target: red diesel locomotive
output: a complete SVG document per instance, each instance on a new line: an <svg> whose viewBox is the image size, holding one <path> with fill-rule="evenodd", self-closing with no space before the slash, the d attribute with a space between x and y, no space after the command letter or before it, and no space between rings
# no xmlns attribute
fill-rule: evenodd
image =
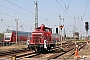
<svg viewBox="0 0 90 60"><path fill-rule="evenodd" d="M34 32L32 32L31 39L29 43L28 48L32 48L31 49L39 52L42 51L46 50L50 50L52 46L54 49L55 45L55 42L52 38L52 28L46 27L45 26L43 23L41 26L36 28Z"/></svg>
<svg viewBox="0 0 90 60"><path fill-rule="evenodd" d="M4 34L4 38L3 42L6 43L16 43L16 31L12 30L7 30ZM18 37L17 42L17 43L20 42L25 42L26 43L29 38L29 37L31 33L29 32L17 31L18 35L17 33L17 39Z"/></svg>

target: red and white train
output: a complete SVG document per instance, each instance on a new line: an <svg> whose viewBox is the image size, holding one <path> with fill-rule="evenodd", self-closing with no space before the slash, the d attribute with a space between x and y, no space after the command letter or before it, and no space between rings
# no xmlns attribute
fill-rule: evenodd
<svg viewBox="0 0 90 60"><path fill-rule="evenodd" d="M6 43L16 43L16 31L12 30L7 30L4 34L4 38L3 42ZM29 32L17 31L18 35L17 33L17 43L20 42L27 42L27 40L31 37L28 37L32 34Z"/></svg>
<svg viewBox="0 0 90 60"><path fill-rule="evenodd" d="M31 39L29 43L28 48L32 48L31 49L39 52L42 51L46 50L50 50L52 46L54 48L56 44L56 42L55 41L60 39L58 38L54 38L56 37L52 35L52 28L46 27L45 26L43 23L41 26L36 28L35 31L33 31L31 35Z"/></svg>

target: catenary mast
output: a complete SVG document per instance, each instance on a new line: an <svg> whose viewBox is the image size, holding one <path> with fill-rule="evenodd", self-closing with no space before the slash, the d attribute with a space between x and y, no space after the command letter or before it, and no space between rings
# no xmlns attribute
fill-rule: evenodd
<svg viewBox="0 0 90 60"><path fill-rule="evenodd" d="M38 1L34 1L35 5L35 30L38 26Z"/></svg>

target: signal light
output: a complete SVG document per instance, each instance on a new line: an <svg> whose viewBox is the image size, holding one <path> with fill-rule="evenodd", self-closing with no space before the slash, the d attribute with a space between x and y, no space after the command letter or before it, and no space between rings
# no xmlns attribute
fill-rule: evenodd
<svg viewBox="0 0 90 60"><path fill-rule="evenodd" d="M66 33L65 36L63 37L66 37Z"/></svg>
<svg viewBox="0 0 90 60"><path fill-rule="evenodd" d="M62 28L65 27L61 25L60 27L62 31Z"/></svg>
<svg viewBox="0 0 90 60"><path fill-rule="evenodd" d="M88 22L85 22L85 28L87 32L89 28Z"/></svg>

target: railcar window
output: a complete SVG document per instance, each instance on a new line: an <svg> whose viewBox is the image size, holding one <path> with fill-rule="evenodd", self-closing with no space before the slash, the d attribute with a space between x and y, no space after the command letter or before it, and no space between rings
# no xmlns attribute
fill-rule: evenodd
<svg viewBox="0 0 90 60"><path fill-rule="evenodd" d="M10 40L10 37L6 37L5 40Z"/></svg>
<svg viewBox="0 0 90 60"><path fill-rule="evenodd" d="M5 40L10 40L10 35L6 35L5 38Z"/></svg>

